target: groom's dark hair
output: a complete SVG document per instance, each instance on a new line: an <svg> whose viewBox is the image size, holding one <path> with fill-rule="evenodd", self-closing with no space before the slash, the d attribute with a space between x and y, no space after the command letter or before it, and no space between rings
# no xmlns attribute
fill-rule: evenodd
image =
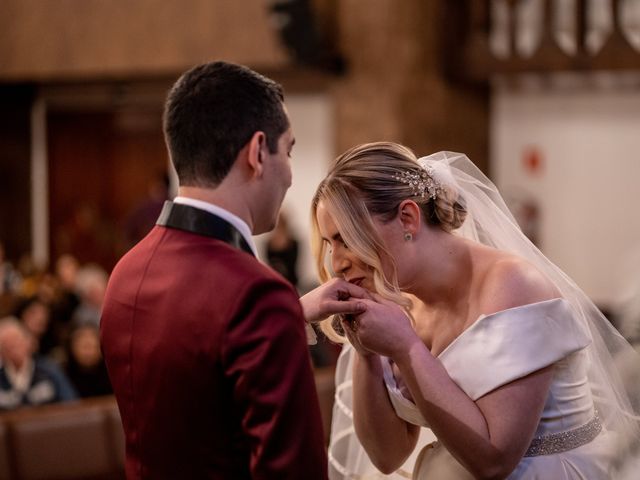
<svg viewBox="0 0 640 480"><path fill-rule="evenodd" d="M226 177L240 151L257 131L265 132L268 150L274 154L277 150L279 137L290 126L283 107L284 96L282 86L244 66L223 62L213 62L196 66L182 75L174 85L169 94L165 106L163 122L164 132L171 159L178 175L180 185L215 187Z"/></svg>

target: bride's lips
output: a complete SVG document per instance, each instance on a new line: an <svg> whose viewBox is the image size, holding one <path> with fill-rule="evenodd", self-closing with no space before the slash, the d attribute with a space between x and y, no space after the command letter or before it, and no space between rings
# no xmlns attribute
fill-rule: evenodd
<svg viewBox="0 0 640 480"><path fill-rule="evenodd" d="M348 282L358 286L360 287L364 279L364 277L357 277L359 278L355 278L347 280Z"/></svg>

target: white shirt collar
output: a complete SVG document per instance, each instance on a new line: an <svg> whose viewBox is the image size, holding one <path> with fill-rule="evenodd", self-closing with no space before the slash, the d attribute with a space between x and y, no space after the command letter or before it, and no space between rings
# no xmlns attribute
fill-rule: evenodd
<svg viewBox="0 0 640 480"><path fill-rule="evenodd" d="M5 371L8 379L14 389L22 393L28 392L34 373L34 362L31 358L25 360L25 362L22 367L18 370L11 364L7 362L5 366Z"/></svg>
<svg viewBox="0 0 640 480"><path fill-rule="evenodd" d="M188 205L211 213L219 217L228 222L236 228L244 238L251 249L255 257L258 258L257 249L253 240L250 228L246 222L236 215L221 207L204 201L182 196L178 196L173 199L173 203Z"/></svg>

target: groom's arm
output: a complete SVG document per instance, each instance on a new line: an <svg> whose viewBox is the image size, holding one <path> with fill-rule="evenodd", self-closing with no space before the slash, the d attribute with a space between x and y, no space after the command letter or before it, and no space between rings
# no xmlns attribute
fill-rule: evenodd
<svg viewBox="0 0 640 480"><path fill-rule="evenodd" d="M223 360L226 375L234 381L234 401L242 415L242 426L251 448L251 468L252 478L277 479L327 479L327 461L321 417L305 332L301 308L293 289L282 281L267 278L252 282L237 300L239 307L228 328L223 349Z"/></svg>

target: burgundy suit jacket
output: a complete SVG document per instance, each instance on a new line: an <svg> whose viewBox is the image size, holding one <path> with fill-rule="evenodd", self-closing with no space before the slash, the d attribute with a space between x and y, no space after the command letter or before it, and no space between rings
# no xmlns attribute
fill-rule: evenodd
<svg viewBox="0 0 640 480"><path fill-rule="evenodd" d="M221 219L201 210L168 202L163 213L173 208L190 217L176 228L158 225L116 265L109 282L101 322L102 347L123 422L126 440L126 472L129 479L153 478L182 479L326 479L327 461L318 402L306 339L302 311L295 291L284 279L239 247L237 230ZM221 226L233 235L218 235Z"/></svg>

